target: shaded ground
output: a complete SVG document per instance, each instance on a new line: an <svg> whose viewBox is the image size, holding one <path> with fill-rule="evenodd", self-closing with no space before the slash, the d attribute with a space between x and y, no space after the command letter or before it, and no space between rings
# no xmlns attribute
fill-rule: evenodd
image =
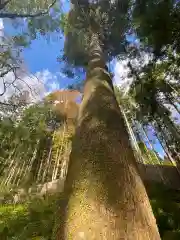
<svg viewBox="0 0 180 240"><path fill-rule="evenodd" d="M31 202L27 202L23 204L11 205L0 205L0 240L28 240L32 239L41 240L50 240L52 235L53 228L55 220L56 202L57 196L51 196L44 199L35 199Z"/></svg>
<svg viewBox="0 0 180 240"><path fill-rule="evenodd" d="M11 205L0 205L0 240L28 240L32 239L41 240L51 240L51 238L55 221L55 214L57 211L57 199L61 196L52 195L54 196L48 196L45 198L37 199L27 202L23 204ZM146 187L148 191L153 209L154 213L156 217L161 236L163 240L180 240L180 191L175 190L171 190L161 184L150 184L146 183Z"/></svg>

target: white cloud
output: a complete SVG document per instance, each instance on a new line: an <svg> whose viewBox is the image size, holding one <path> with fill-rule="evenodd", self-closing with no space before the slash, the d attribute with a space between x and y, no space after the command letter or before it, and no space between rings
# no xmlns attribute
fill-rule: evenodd
<svg viewBox="0 0 180 240"><path fill-rule="evenodd" d="M52 79L52 73L47 69L44 70L40 72L37 72L36 75L37 77L42 79L43 82L47 82L51 77Z"/></svg>
<svg viewBox="0 0 180 240"><path fill-rule="evenodd" d="M15 79L14 74L13 72L9 72L4 78L4 81L6 84L6 90L3 96L0 97L0 101L6 100L9 97L16 93L18 94L20 90L21 91L25 90L29 91L31 100L33 102L35 102L41 99L44 95L46 91L43 83L36 75L28 74L29 73L18 75L18 78L15 82L14 79ZM1 77L0 79L0 94L4 92L4 89L3 80Z"/></svg>
<svg viewBox="0 0 180 240"><path fill-rule="evenodd" d="M58 75L62 78L66 78L66 75L65 74L61 72L57 72L57 76Z"/></svg>
<svg viewBox="0 0 180 240"><path fill-rule="evenodd" d="M16 80L12 86L12 84L14 80L14 76L13 72L9 72L4 78L4 83L6 81L7 89L4 95L0 97L0 101L3 101L14 94L19 92L19 90L21 91L26 90L30 92L30 97L32 102L35 102L41 99L46 96L53 91L55 91L61 89L61 90L64 88L60 88L60 84L59 79L65 78L66 77L63 73L59 72L53 73L48 70L49 69L45 69L42 71L36 72L34 75L29 73L23 68L22 68L17 75L18 75L19 79ZM0 94L4 92L3 80L1 77L0 80Z"/></svg>
<svg viewBox="0 0 180 240"><path fill-rule="evenodd" d="M48 93L53 91L58 90L60 89L59 78L61 78L61 79L66 77L63 73L59 72L56 72L55 74L51 72L47 69L44 70L40 72L37 72L36 75L44 84L46 88L46 92Z"/></svg>
<svg viewBox="0 0 180 240"><path fill-rule="evenodd" d="M59 89L59 84L57 82L53 81L53 82L48 84L48 87L52 90L50 91L54 91L58 89Z"/></svg>
<svg viewBox="0 0 180 240"><path fill-rule="evenodd" d="M123 89L125 93L128 91L129 87L133 80L133 78L128 77L129 71L129 70L127 66L128 60L121 60L123 61L118 61L115 63L114 72L114 85L115 85Z"/></svg>
<svg viewBox="0 0 180 240"><path fill-rule="evenodd" d="M122 88L125 94L127 93L131 84L133 80L133 77L128 76L131 72L128 66L129 59L125 59L127 60L120 60L115 62L114 73L114 84L119 87ZM142 52L141 53L141 59L139 60L135 59L131 60L131 66L137 70L138 70L143 66L145 66L151 60L152 56L146 53Z"/></svg>
<svg viewBox="0 0 180 240"><path fill-rule="evenodd" d="M0 18L0 37L3 37L4 35L4 27L3 20L4 19Z"/></svg>

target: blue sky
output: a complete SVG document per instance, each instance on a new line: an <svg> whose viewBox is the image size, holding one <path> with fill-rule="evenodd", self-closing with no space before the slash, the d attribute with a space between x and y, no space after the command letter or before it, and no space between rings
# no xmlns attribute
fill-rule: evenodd
<svg viewBox="0 0 180 240"><path fill-rule="evenodd" d="M36 39L32 41L29 47L23 49L22 54L23 60L27 68L29 73L38 76L42 80L45 85L46 92L50 92L59 89L65 88L76 80L68 78L62 73L63 61L57 61L58 57L62 54L64 42L64 38L62 34L57 32L50 34L50 37L46 38L38 35ZM22 30L22 25L20 30L13 27L12 22L8 21L4 21L4 30L5 34L9 35L13 35ZM111 64L111 69L113 72L117 70L121 72L125 70L118 64L116 60L114 59ZM130 35L132 36L127 36L127 40L134 43L139 43L135 35ZM154 146L159 153L163 156L164 154L158 142L156 142ZM64 11L67 11L69 7L69 1L64 1L63 8ZM116 78L115 81L117 84ZM119 82L119 78L118 79Z"/></svg>
<svg viewBox="0 0 180 240"><path fill-rule="evenodd" d="M48 92L52 90L64 88L73 83L74 79L67 78L62 72L63 63L62 61L58 61L58 57L62 54L64 42L64 36L59 32L55 32L50 34L46 37L40 35L37 35L36 39L32 41L30 46L28 48L24 48L22 52L22 57L25 64L29 72L32 74L42 73L40 75L43 81ZM3 22L4 26L4 31L6 35L15 35L19 32L21 34L24 30L26 26L25 22L18 28L14 27L11 21L6 20ZM63 3L63 11L68 11L69 7L69 0L64 0ZM45 72L46 78L43 78L43 72Z"/></svg>
<svg viewBox="0 0 180 240"><path fill-rule="evenodd" d="M61 55L63 51L64 40L64 36L60 33L55 32L50 34L46 37L40 35L40 34L36 36L36 39L32 41L29 47L23 49L22 53L22 57L25 64L29 72L32 74L38 75L42 80L45 85L47 92L53 91L56 89L66 88L69 85L75 82L75 80L69 78L62 73L63 61L59 61L57 60ZM4 20L3 25L4 23L4 31L6 35L17 35L17 33L22 33L26 27L26 23L23 19L21 22L21 25L17 28L13 26L12 21ZM70 4L68 0L61 0L62 4L63 2L62 8L64 12L68 12ZM130 35L132 36L127 36L127 40L134 43L137 43L137 39L135 35ZM116 64L115 58L110 65L110 71L114 72ZM118 82L115 80L116 84ZM118 80L119 82L119 77Z"/></svg>

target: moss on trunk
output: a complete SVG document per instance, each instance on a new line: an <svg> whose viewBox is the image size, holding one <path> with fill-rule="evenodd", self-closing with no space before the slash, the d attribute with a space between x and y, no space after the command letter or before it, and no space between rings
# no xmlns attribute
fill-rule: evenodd
<svg viewBox="0 0 180 240"><path fill-rule="evenodd" d="M84 90L84 97L80 107L77 127L72 146L72 152L70 158L70 162L64 194L64 202L62 202L60 225L56 239L63 240L77 239L96 240L104 239L149 240L156 240L160 239L154 216L142 181L137 171L133 152L131 148L126 127L115 97L110 76L105 67L102 57L101 50L96 39L92 39L92 43L89 67L87 74L87 78Z"/></svg>

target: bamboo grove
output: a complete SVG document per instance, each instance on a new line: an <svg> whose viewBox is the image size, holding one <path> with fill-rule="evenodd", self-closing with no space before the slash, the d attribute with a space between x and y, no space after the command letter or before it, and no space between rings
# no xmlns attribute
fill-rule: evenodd
<svg viewBox="0 0 180 240"><path fill-rule="evenodd" d="M161 151L164 152L167 164L178 165L179 159L179 143L180 139L179 120L179 65L178 24L177 19L179 8L179 3L176 4L171 1L167 4L163 1L158 4L154 1L148 0L146 5L136 0L131 12L127 12L131 5L129 1L124 2L116 1L112 3L109 1L97 1L89 3L85 1L72 1L72 7L68 14L61 13L60 22L60 26L66 38L64 48L64 59L68 73L70 68L76 74L79 66L83 67L86 72L87 61L88 39L90 34L88 25L93 25L99 33L105 48L106 61L108 63L114 58L120 61L126 59L126 66L129 70L128 75L126 79L130 78L132 82L130 89L126 97L122 89L117 89L117 97L121 105L124 106L122 110L126 115L125 117L129 123L130 133L135 134L132 138L133 144L137 150L140 146L143 156L149 160L142 160L145 162L163 163L157 153L156 144L153 143L152 137L161 145ZM2 184L8 184L10 183L19 185L24 175L27 179L22 182L29 182L33 179L38 182L43 182L52 180L59 176L54 161L59 162L57 155L59 154L61 142L58 138L63 138L55 126L51 130L44 124L43 128L38 122L39 129L30 129L27 135L26 129L31 125L24 126L24 122L28 121L29 114L39 108L43 111L47 107L37 106L25 110L20 121L15 117L13 120L3 115L1 122L1 175L3 179ZM132 27L130 33L140 38L139 44L135 44L128 42L123 33L127 33L131 25ZM157 26L148 6L153 9L155 16L161 20ZM36 17L29 20L29 26L35 28L35 33L39 27L31 23L36 20ZM162 32L162 26L173 26L172 29L168 28ZM172 119L172 112L176 114L176 119ZM61 120L60 128L63 129L63 120ZM44 168L45 161L50 165ZM31 142L28 134L33 135ZM27 177L27 172L34 172ZM162 38L162 34L166 34L166 38ZM2 107L2 112L8 110ZM18 14L15 18L22 18ZM165 11L166 18L162 17ZM36 158L41 159L36 163ZM71 48L72 42L75 47ZM54 10L58 11L56 5ZM157 34L156 27L159 29ZM39 138L38 134L43 135ZM41 21L40 17L37 21Z"/></svg>
<svg viewBox="0 0 180 240"><path fill-rule="evenodd" d="M24 110L19 121L17 116L12 121L11 117L1 117L1 124L1 187L5 186L20 187L31 186L35 184L50 182L57 179L63 179L67 173L69 155L71 150L71 142L74 130L77 113L78 104L74 103L75 97L82 94L75 90L68 90L53 93L49 95L45 101L36 105L31 106ZM145 164L151 164L156 166L163 165L173 166L178 169L178 154L174 159L173 151L167 143L168 139L164 132L160 129L154 127L154 123L145 121L144 118L139 118L139 112L137 109L137 103L129 96L122 97L122 89L116 87L115 90L117 99L120 105L126 124L128 130L131 143L137 161ZM157 149L157 144L159 144L161 152L164 151L164 158L160 157ZM64 98L65 102L54 105L53 104L58 98ZM70 108L63 107L68 104ZM71 104L69 104L69 99Z"/></svg>
<svg viewBox="0 0 180 240"><path fill-rule="evenodd" d="M17 121L17 117L14 121L9 117L4 117L1 121L1 186L5 185L8 186L30 186L35 183L42 183L55 180L55 179L62 178L66 169L66 163L68 160L68 156L70 149L72 130L68 125L63 112L58 111L45 101L47 103L41 103L37 105L27 108L22 114L19 121Z"/></svg>

